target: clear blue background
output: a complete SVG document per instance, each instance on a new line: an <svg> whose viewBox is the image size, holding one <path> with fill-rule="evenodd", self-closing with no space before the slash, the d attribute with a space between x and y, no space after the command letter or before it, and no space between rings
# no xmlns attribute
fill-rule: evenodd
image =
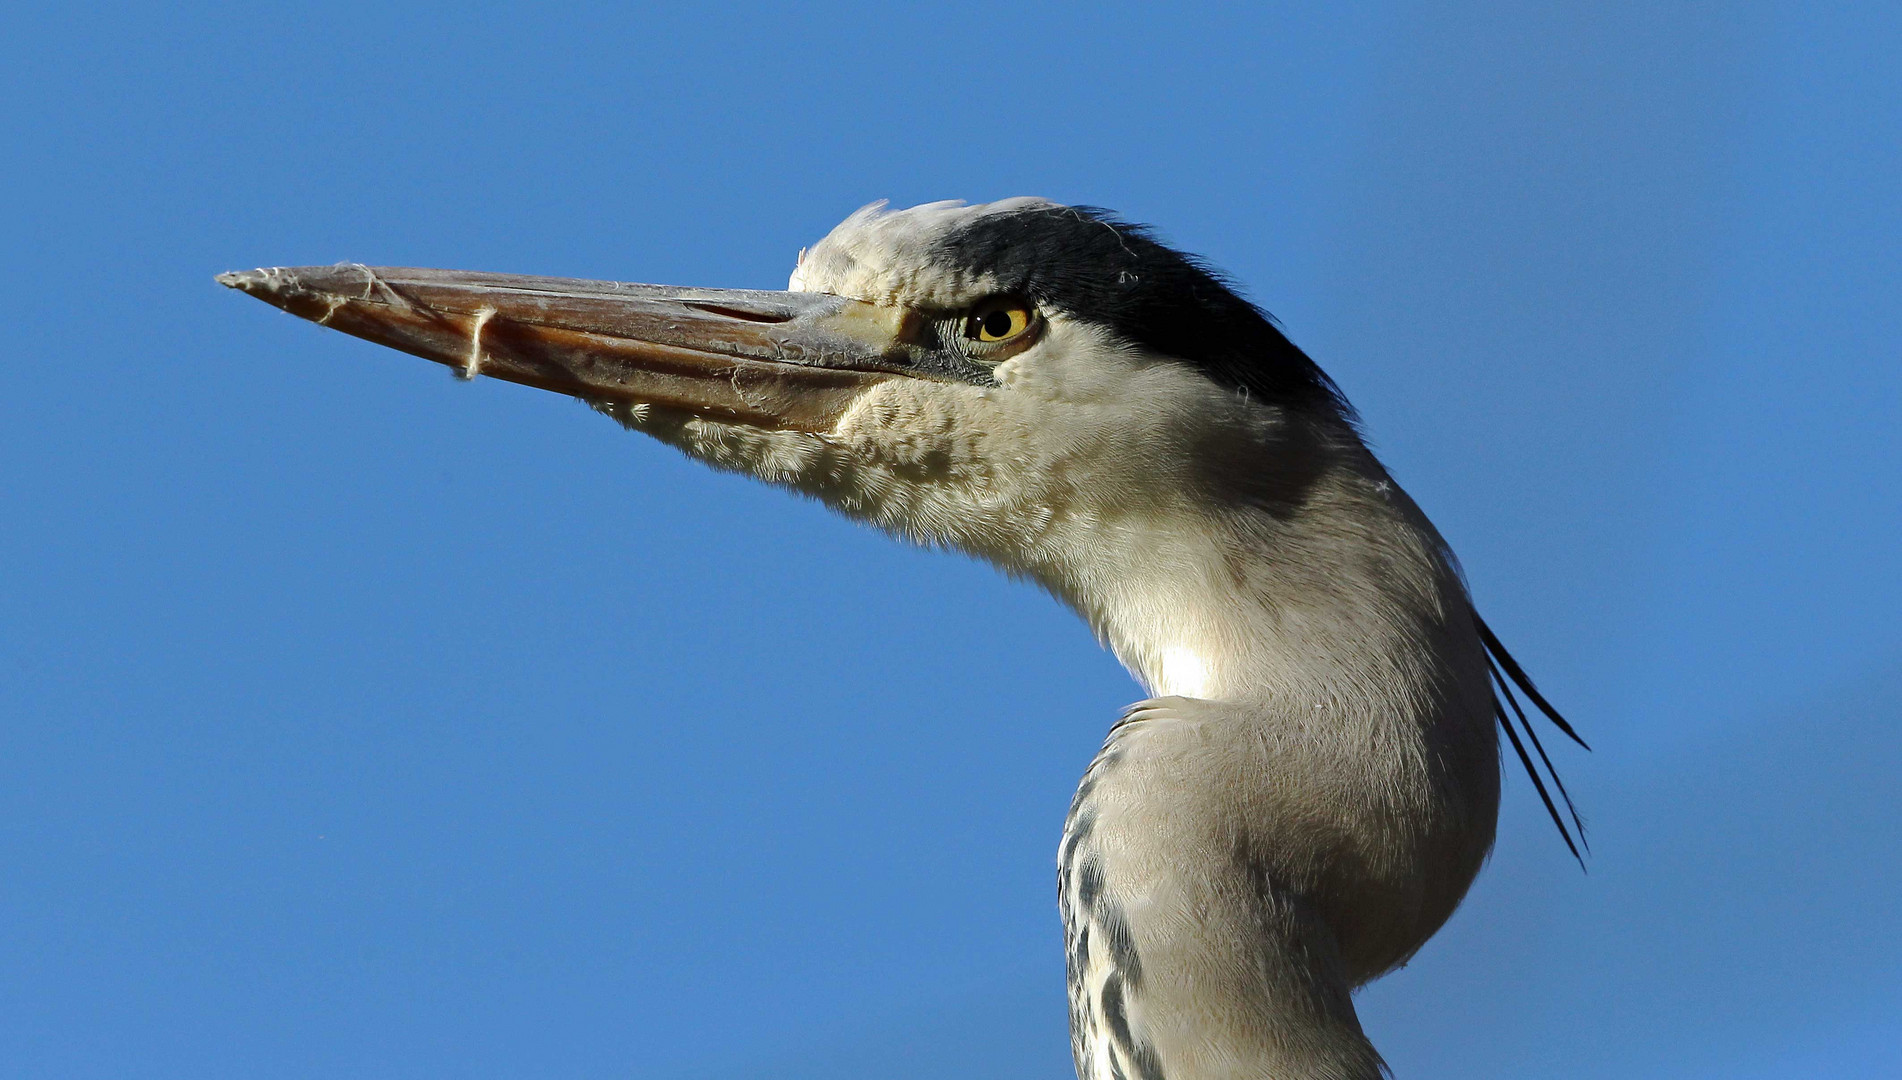
<svg viewBox="0 0 1902 1080"><path fill-rule="evenodd" d="M1902 7L1611 3L1024 7L1008 4L751 7L239 5L14 8L0 53L6 228L0 276L0 1075L24 1077L1065 1077L1068 1069L1052 859L1070 788L1134 685L1052 600L962 558L910 550L784 494L710 473L559 398L500 383L455 384L442 369L301 323L210 282L224 268L351 261L776 288L799 250L860 203L1035 194L1114 207L1232 271L1346 387L1386 459L1461 552L1485 613L1599 749L1559 757L1593 827L1591 874L1577 872L1523 782L1510 783L1498 851L1463 910L1409 968L1362 993L1363 1021L1401 1077L1887 1077L1902 1074L1902 578L1895 553L1902 516Z"/></svg>

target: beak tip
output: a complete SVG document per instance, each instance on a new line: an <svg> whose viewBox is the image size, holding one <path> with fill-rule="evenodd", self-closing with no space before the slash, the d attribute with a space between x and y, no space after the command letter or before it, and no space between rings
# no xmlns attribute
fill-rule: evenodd
<svg viewBox="0 0 1902 1080"><path fill-rule="evenodd" d="M219 284L254 295L260 292L275 292L273 271L261 268L247 271L229 271L216 275L214 280Z"/></svg>

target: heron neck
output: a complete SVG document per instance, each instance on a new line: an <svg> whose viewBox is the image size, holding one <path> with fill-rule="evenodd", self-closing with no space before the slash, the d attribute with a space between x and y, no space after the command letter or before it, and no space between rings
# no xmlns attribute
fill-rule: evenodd
<svg viewBox="0 0 1902 1080"><path fill-rule="evenodd" d="M1380 709L1429 696L1449 639L1461 633L1470 610L1455 567L1433 528L1369 456L1364 464L1325 470L1295 507L1232 506L1221 511L1163 515L1100 529L1063 559L1062 580L1048 583L1083 614L1136 677L1154 694L1225 700L1293 699L1308 707L1339 705L1347 695L1387 699L1360 703Z"/></svg>

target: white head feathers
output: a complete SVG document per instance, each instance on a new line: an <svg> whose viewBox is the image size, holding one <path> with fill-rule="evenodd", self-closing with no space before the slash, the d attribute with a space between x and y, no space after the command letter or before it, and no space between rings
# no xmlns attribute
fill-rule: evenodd
<svg viewBox="0 0 1902 1080"><path fill-rule="evenodd" d="M793 291L824 292L880 304L904 304L952 309L997 291L996 283L934 257L934 251L946 238L982 216L1059 205L1042 198L1018 197L973 206L957 200L940 201L892 211L884 200L864 206L844 220L802 256L787 286Z"/></svg>

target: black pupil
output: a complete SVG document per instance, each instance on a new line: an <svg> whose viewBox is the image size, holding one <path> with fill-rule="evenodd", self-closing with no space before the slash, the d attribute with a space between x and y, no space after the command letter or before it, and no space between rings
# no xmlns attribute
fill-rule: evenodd
<svg viewBox="0 0 1902 1080"><path fill-rule="evenodd" d="M996 338L1005 336L1011 331L1012 321L1009 311L997 310L984 315L981 322L982 331L985 336Z"/></svg>

